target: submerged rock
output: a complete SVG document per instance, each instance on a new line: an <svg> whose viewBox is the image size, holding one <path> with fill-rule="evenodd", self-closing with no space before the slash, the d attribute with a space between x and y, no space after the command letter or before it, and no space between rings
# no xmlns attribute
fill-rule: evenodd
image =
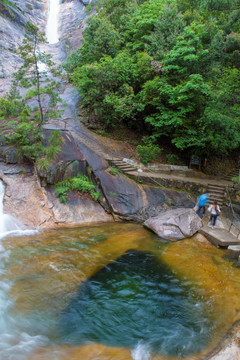
<svg viewBox="0 0 240 360"><path fill-rule="evenodd" d="M183 239L187 237L190 237L196 233L203 225L201 220L194 210L187 208L182 208L178 209L170 210L164 213L159 214L158 216L150 218L144 222L144 225L150 229L162 238L172 241L175 241Z"/></svg>

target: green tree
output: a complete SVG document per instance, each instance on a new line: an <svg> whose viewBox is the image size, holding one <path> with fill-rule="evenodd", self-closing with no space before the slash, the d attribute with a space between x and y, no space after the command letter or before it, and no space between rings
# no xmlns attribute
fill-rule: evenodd
<svg viewBox="0 0 240 360"><path fill-rule="evenodd" d="M154 26L154 31L149 37L149 45L147 45L147 50L156 60L161 61L166 53L168 52L176 45L177 39L183 31L185 24L182 15L178 10L174 4L167 4L160 13L158 18Z"/></svg>
<svg viewBox="0 0 240 360"><path fill-rule="evenodd" d="M139 7L140 2L136 0L103 0L96 3L97 10L99 15L108 18L111 23L115 28L116 29L121 33L126 29L127 25L133 14Z"/></svg>
<svg viewBox="0 0 240 360"><path fill-rule="evenodd" d="M47 149L43 146L42 127L45 116L56 116L56 112L52 111L58 100L58 95L57 91L59 84L53 78L51 71L54 71L53 64L49 55L39 52L38 47L40 43L44 41L44 37L36 26L28 22L26 25L26 33L22 45L19 49L19 53L24 63L14 75L16 79L13 81L11 91L5 97L0 98L1 112L2 118L7 125L7 129L5 137L8 144L17 147L22 158L35 162L38 157L47 157L50 162L50 157L54 158L56 151L53 151L53 147L50 141ZM49 94L48 110L44 112L42 104L42 98L45 94ZM19 95L18 87L24 87L29 88L25 96L25 99L21 99ZM27 104L27 99L36 99L38 107L30 108ZM60 142L61 138L59 132L56 136L53 131L54 140L57 136ZM56 144L55 150L60 151L60 145ZM47 67L43 70L40 69L43 63ZM51 74L52 79L48 78ZM52 137L51 141L54 142Z"/></svg>
<svg viewBox="0 0 240 360"><path fill-rule="evenodd" d="M36 98L39 111L39 127L44 123L44 113L42 102L42 98L47 92L52 98L53 105L58 98L53 90L59 88L59 83L55 81L51 81L47 76L51 73L55 72L54 65L51 59L51 56L39 51L39 44L45 42L44 34L39 31L38 27L27 21L25 36L23 40L22 46L19 47L19 54L24 61L22 65L15 75L15 77L18 82L19 86L29 88L31 88L27 94L27 98Z"/></svg>
<svg viewBox="0 0 240 360"><path fill-rule="evenodd" d="M121 41L120 35L111 22L105 17L96 16L89 19L87 27L84 32L84 40L82 46L79 50L81 64L91 63L100 60L104 55L108 55L114 57L120 49Z"/></svg>
<svg viewBox="0 0 240 360"><path fill-rule="evenodd" d="M184 33L179 37L176 44L170 52L166 54L163 62L164 66L164 70L168 75L169 79L174 82L178 83L185 79L192 74L205 74L209 67L209 54L208 49L204 48L202 39L205 34L205 27L201 24L197 25L193 24L184 29Z"/></svg>
<svg viewBox="0 0 240 360"><path fill-rule="evenodd" d="M151 35L154 30L155 25L162 9L164 8L166 1L162 0L150 0L145 2L137 9L136 9L128 23L126 31L125 30L126 46L135 51L144 51L145 47L149 40L149 36Z"/></svg>

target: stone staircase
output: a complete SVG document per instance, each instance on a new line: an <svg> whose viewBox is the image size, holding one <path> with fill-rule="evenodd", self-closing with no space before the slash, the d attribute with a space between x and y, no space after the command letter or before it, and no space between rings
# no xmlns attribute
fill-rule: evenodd
<svg viewBox="0 0 240 360"><path fill-rule="evenodd" d="M226 198L226 186L224 185L212 184L208 184L207 192L209 195L209 200L208 204L210 205L213 204L214 200L216 200L217 201L219 206L221 207L223 204Z"/></svg>
<svg viewBox="0 0 240 360"><path fill-rule="evenodd" d="M224 175L222 178L223 180L232 181L233 176L234 177L238 177L239 176L239 172L240 172L239 168L237 168L233 170L228 174Z"/></svg>
<svg viewBox="0 0 240 360"><path fill-rule="evenodd" d="M136 167L132 165L125 161L124 160L123 158L114 158L111 160L112 166L116 166L117 167L124 173L133 172L131 171L136 171L137 169Z"/></svg>

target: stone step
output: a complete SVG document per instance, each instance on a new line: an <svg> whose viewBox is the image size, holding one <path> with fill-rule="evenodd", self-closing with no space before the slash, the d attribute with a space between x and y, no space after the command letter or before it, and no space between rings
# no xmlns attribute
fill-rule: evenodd
<svg viewBox="0 0 240 360"><path fill-rule="evenodd" d="M133 166L125 163L126 164L117 164L115 163L116 166L123 168L135 168Z"/></svg>
<svg viewBox="0 0 240 360"><path fill-rule="evenodd" d="M239 175L239 170L238 168L234 170L230 172L230 173L223 176L222 179L230 181L232 181L233 176L234 177L238 177Z"/></svg>
<svg viewBox="0 0 240 360"><path fill-rule="evenodd" d="M136 168L129 164L125 162L120 159L121 160L116 159L118 160L113 160L111 161L113 166L115 166L119 168L122 172L126 173L136 171Z"/></svg>
<svg viewBox="0 0 240 360"><path fill-rule="evenodd" d="M216 188L209 188L208 186L208 193L214 193L221 194L225 194L225 187L224 189Z"/></svg>
<svg viewBox="0 0 240 360"><path fill-rule="evenodd" d="M133 172L137 170L133 168L124 168L124 169L119 167L119 169L123 172L128 173L129 172Z"/></svg>
<svg viewBox="0 0 240 360"><path fill-rule="evenodd" d="M233 245L240 245L240 240L232 234L226 230L224 229L216 228L212 229L207 226L203 226L198 232L205 236L211 243L217 247L222 248L228 248L228 246Z"/></svg>
<svg viewBox="0 0 240 360"><path fill-rule="evenodd" d="M208 188L212 188L220 190L221 188L221 190L225 190L226 188L226 186L225 185L213 184L208 184Z"/></svg>
<svg viewBox="0 0 240 360"><path fill-rule="evenodd" d="M215 201L220 202L224 202L225 198L220 196L213 195L211 196L210 194L209 199L208 203L209 202L211 202Z"/></svg>
<svg viewBox="0 0 240 360"><path fill-rule="evenodd" d="M225 198L226 186L222 185L214 184L208 184L207 193L208 191L209 197L209 205L212 205L216 199L216 202L217 200L219 206L222 206L224 202Z"/></svg>
<svg viewBox="0 0 240 360"><path fill-rule="evenodd" d="M125 165L113 164L113 166L115 166L122 170L123 171L136 171L136 168L133 167L129 165Z"/></svg>
<svg viewBox="0 0 240 360"><path fill-rule="evenodd" d="M124 162L121 160L113 160L112 162L119 165L120 164L126 164L126 162Z"/></svg>
<svg viewBox="0 0 240 360"><path fill-rule="evenodd" d="M217 199L222 200L225 198L223 194L215 193L207 193L209 194L209 198L212 199L219 200Z"/></svg>
<svg viewBox="0 0 240 360"><path fill-rule="evenodd" d="M216 200L217 201L217 205L221 207L223 205L224 201L222 200ZM213 205L215 200L215 199L210 199L208 203L208 205Z"/></svg>

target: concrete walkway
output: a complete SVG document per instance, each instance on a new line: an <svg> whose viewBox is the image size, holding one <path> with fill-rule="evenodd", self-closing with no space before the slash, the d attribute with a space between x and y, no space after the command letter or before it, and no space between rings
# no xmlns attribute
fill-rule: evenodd
<svg viewBox="0 0 240 360"><path fill-rule="evenodd" d="M146 172L142 172L140 173L136 171L130 171L132 172L127 172L127 174L136 177L134 178L143 179L141 180L147 179L151 180L152 179L156 181L161 180L167 179L168 180L178 180L191 183L200 184L207 186L208 184L212 184L227 186L232 184L232 182L227 180L217 179L213 177L202 177L202 178L197 176L195 177L181 176L166 174L158 172L150 172L152 173Z"/></svg>
<svg viewBox="0 0 240 360"><path fill-rule="evenodd" d="M198 232L204 236L214 245L219 248L226 248L231 245L240 245L240 239L225 229L221 228L216 228L212 229L206 225L204 225Z"/></svg>

